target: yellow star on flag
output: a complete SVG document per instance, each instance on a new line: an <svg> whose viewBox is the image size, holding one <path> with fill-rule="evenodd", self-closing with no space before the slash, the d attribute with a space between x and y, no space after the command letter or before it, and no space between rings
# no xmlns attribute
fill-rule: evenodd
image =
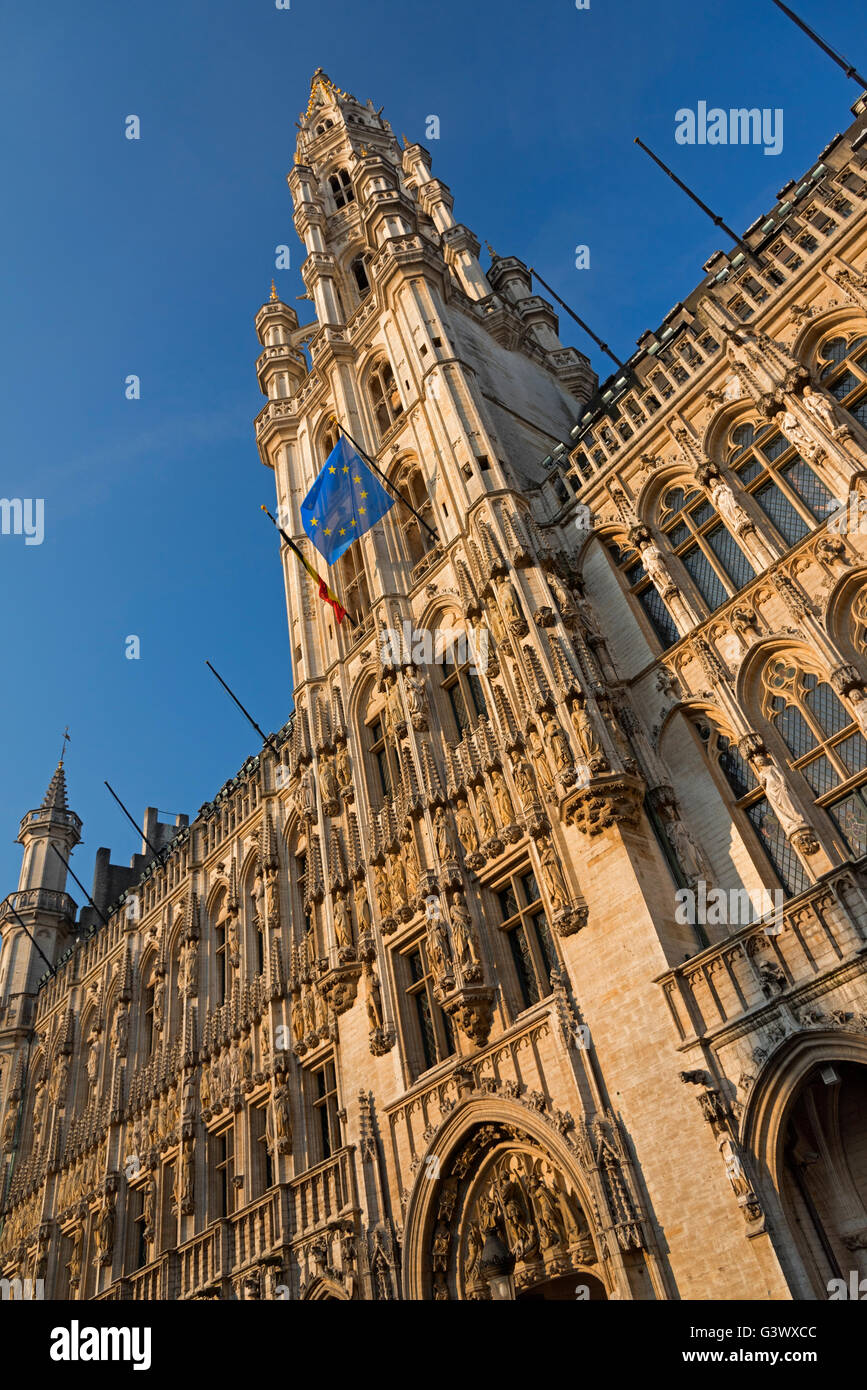
<svg viewBox="0 0 867 1390"><path fill-rule="evenodd" d="M357 483L361 482L361 478L360 475L354 475L353 480L353 482Z"/></svg>
<svg viewBox="0 0 867 1390"><path fill-rule="evenodd" d="M311 524L314 526L318 525L318 522L316 518L311 518Z"/></svg>
<svg viewBox="0 0 867 1390"><path fill-rule="evenodd" d="M324 535L328 536L332 534L332 532L331 528L325 528L324 531Z"/></svg>
<svg viewBox="0 0 867 1390"><path fill-rule="evenodd" d="M345 475L349 473L349 469L348 465L344 465L342 471Z"/></svg>
<svg viewBox="0 0 867 1390"><path fill-rule="evenodd" d="M336 470L335 466L331 465L329 469L329 473L331 474L335 474Z"/></svg>

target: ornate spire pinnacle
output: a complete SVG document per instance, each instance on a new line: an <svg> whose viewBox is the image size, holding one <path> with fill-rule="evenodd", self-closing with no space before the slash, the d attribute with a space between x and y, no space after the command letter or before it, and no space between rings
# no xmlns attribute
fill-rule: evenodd
<svg viewBox="0 0 867 1390"><path fill-rule="evenodd" d="M276 288L275 282L273 278L272 279L270 298L270 302L277 302L279 298Z"/></svg>
<svg viewBox="0 0 867 1390"><path fill-rule="evenodd" d="M41 804L41 810L67 810L65 771L63 765L63 756L60 760Z"/></svg>

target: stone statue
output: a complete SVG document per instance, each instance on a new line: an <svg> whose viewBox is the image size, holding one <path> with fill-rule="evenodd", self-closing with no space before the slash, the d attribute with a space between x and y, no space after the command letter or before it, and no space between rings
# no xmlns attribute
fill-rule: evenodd
<svg viewBox="0 0 867 1390"><path fill-rule="evenodd" d="M555 790L554 781L540 737L536 729L531 729L529 733L529 750L543 796L553 795Z"/></svg>
<svg viewBox="0 0 867 1390"><path fill-rule="evenodd" d="M320 760L320 784L323 802L328 806L340 801L340 792L338 782L335 774L333 761L331 757L324 754Z"/></svg>
<svg viewBox="0 0 867 1390"><path fill-rule="evenodd" d="M112 1031L112 1047L116 1055L123 1057L127 1055L128 1047L129 1015L127 1007L119 1007L115 1012Z"/></svg>
<svg viewBox="0 0 867 1390"><path fill-rule="evenodd" d="M738 532L746 526L752 526L751 520L747 512L737 501L730 487L724 479L717 476L711 480L710 485L711 498L716 509L722 519L733 531Z"/></svg>
<svg viewBox="0 0 867 1390"><path fill-rule="evenodd" d="M385 871L382 865L375 865L374 870L374 882L380 916L384 919L391 915L392 907L389 887Z"/></svg>
<svg viewBox="0 0 867 1390"><path fill-rule="evenodd" d="M458 799L456 815L457 833L463 847L467 854L473 854L478 851L479 843L474 820L465 799Z"/></svg>
<svg viewBox="0 0 867 1390"><path fill-rule="evenodd" d="M426 699L424 679L414 670L410 668L404 672L404 682L409 712L411 717L415 720L424 717Z"/></svg>
<svg viewBox="0 0 867 1390"><path fill-rule="evenodd" d="M153 1176L149 1176L143 1188L143 1223L146 1236L150 1232L151 1239L153 1234L156 1212L156 1202L157 1192L156 1183Z"/></svg>
<svg viewBox="0 0 867 1390"><path fill-rule="evenodd" d="M571 721L581 749L591 769L608 763L603 748L588 710L586 697L574 700L570 708Z"/></svg>
<svg viewBox="0 0 867 1390"><path fill-rule="evenodd" d="M511 754L513 775L523 807L527 807L537 798L531 770L525 759L517 751Z"/></svg>
<svg viewBox="0 0 867 1390"><path fill-rule="evenodd" d="M296 1043L300 1042L304 1039L305 1030L304 1011L302 1001L300 995L293 998L291 1009L291 1017L293 1037Z"/></svg>
<svg viewBox="0 0 867 1390"><path fill-rule="evenodd" d="M499 582L499 597L503 613L512 631L520 633L526 630L526 621L524 617L513 586L507 578L501 578Z"/></svg>
<svg viewBox="0 0 867 1390"><path fill-rule="evenodd" d="M352 930L351 915L347 899L344 894L339 894L336 898L334 904L334 919L335 931L338 947L345 949L351 948L353 944L352 937Z"/></svg>
<svg viewBox="0 0 867 1390"><path fill-rule="evenodd" d="M552 573L547 576L549 588L550 588L560 615L566 626L572 625L579 614L575 604L565 587L557 576Z"/></svg>
<svg viewBox="0 0 867 1390"><path fill-rule="evenodd" d="M273 930L278 927L280 918L278 872L277 868L273 866L268 868L266 872L265 895L265 908L268 921Z"/></svg>
<svg viewBox="0 0 867 1390"><path fill-rule="evenodd" d="M383 1027L383 1020L381 1002L381 992L375 969L371 966L368 973L368 984L366 1000L366 1008L370 1031L381 1031Z"/></svg>
<svg viewBox="0 0 867 1390"><path fill-rule="evenodd" d="M102 1046L99 1033L96 1029L92 1029L88 1041L87 1074L88 1080L91 1086L96 1086L99 1077Z"/></svg>
<svg viewBox="0 0 867 1390"><path fill-rule="evenodd" d="M312 771L309 765L304 768L300 778L298 801L298 807L299 815L303 818L316 819L316 801L314 779Z"/></svg>
<svg viewBox="0 0 867 1390"><path fill-rule="evenodd" d="M242 1080L248 1080L252 1078L253 1070L253 1056L252 1039L250 1033L243 1033L240 1043L240 1074Z"/></svg>
<svg viewBox="0 0 867 1390"><path fill-rule="evenodd" d="M282 1084L275 1087L273 1095L274 1123L274 1129L278 1144L282 1141L291 1141L291 1115L288 1088Z"/></svg>
<svg viewBox="0 0 867 1390"><path fill-rule="evenodd" d="M500 612L495 602L490 602L487 609L489 616L490 626L495 640L498 645L506 641L507 635Z"/></svg>
<svg viewBox="0 0 867 1390"><path fill-rule="evenodd" d="M805 459L813 459L820 451L820 445L811 435L800 420L791 410L787 410L782 416L780 426L787 439L797 448Z"/></svg>
<svg viewBox="0 0 867 1390"><path fill-rule="evenodd" d="M702 880L710 886L712 880L710 866L703 853L696 843L684 822L679 817L675 816L666 822L666 832L673 849L688 880L693 883Z"/></svg>
<svg viewBox="0 0 867 1390"><path fill-rule="evenodd" d="M479 829L483 843L494 837L496 833L496 825L487 794L484 788L480 786L475 789L475 809Z"/></svg>
<svg viewBox="0 0 867 1390"><path fill-rule="evenodd" d="M458 854L450 821L443 807L437 806L434 816L434 828L437 851L440 861L444 863L457 860Z"/></svg>
<svg viewBox="0 0 867 1390"><path fill-rule="evenodd" d="M359 935L363 936L371 934L372 929L372 920L366 886L362 879L356 883L354 890L355 911Z"/></svg>
<svg viewBox="0 0 867 1390"><path fill-rule="evenodd" d="M797 810L789 792L784 775L767 754L758 756L753 759L754 771L786 835L790 836L794 831L804 828L805 824L803 815Z"/></svg>
<svg viewBox="0 0 867 1390"><path fill-rule="evenodd" d="M826 394L805 386L802 398L803 404L816 420L832 435L837 434L840 428L836 416L834 403Z"/></svg>
<svg viewBox="0 0 867 1390"><path fill-rule="evenodd" d="M559 724L550 711L544 710L541 716L547 745L556 767L561 772L571 769L574 763L574 759L568 739Z"/></svg>
<svg viewBox="0 0 867 1390"><path fill-rule="evenodd" d="M641 557L644 568L649 577L659 592L663 593L676 586L663 555L652 539L641 547Z"/></svg>
<svg viewBox="0 0 867 1390"><path fill-rule="evenodd" d="M475 939L470 914L464 902L458 899L451 908L452 937L454 945L454 955L460 967L464 968L477 962L477 956L475 946Z"/></svg>
<svg viewBox="0 0 867 1390"><path fill-rule="evenodd" d="M407 900L405 868L400 854L394 854L390 860L389 880L392 902L397 907L402 907L406 905Z"/></svg>
<svg viewBox="0 0 867 1390"><path fill-rule="evenodd" d="M551 901L552 907L557 911L567 906L568 892L555 850L550 840L541 841L541 848L540 857L542 872Z"/></svg>
<svg viewBox="0 0 867 1390"><path fill-rule="evenodd" d="M429 919L427 923L427 939L428 955L434 977L438 982L448 969L450 962L450 949L446 929L441 915Z"/></svg>
<svg viewBox="0 0 867 1390"><path fill-rule="evenodd" d="M345 741L337 745L336 764L337 779L340 787L347 789L351 787L351 771L347 745Z"/></svg>
<svg viewBox="0 0 867 1390"><path fill-rule="evenodd" d="M514 822L514 808L502 772L495 768L491 773L494 804L502 825L508 826Z"/></svg>

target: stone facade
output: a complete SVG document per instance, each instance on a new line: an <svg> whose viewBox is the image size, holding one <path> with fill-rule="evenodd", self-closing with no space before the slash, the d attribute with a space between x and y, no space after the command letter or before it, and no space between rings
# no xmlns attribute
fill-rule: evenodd
<svg viewBox="0 0 867 1390"><path fill-rule="evenodd" d="M305 326L275 292L256 317L263 395L255 433L288 535L322 568L300 525L300 504L343 427L406 498L344 554L330 579L353 617L339 625L288 547L282 550L296 699L291 719L187 825L146 816L143 852L126 868L99 851L91 906L76 914L63 864L81 837L60 766L41 805L21 821L22 879L0 916L0 1141L4 1154L0 1276L43 1279L50 1298L488 1299L491 1231L510 1251L518 1298L823 1299L830 1278L867 1270L867 979L867 742L867 256L865 112L744 236L752 254L715 255L702 281L601 388L518 259L494 255L488 270L421 144L399 144L386 120L315 74L289 182L315 321Z"/></svg>

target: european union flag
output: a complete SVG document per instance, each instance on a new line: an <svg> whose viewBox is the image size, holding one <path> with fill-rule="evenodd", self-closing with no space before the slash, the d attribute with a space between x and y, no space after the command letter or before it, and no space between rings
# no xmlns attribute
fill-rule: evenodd
<svg viewBox="0 0 867 1390"><path fill-rule="evenodd" d="M328 563L332 564L345 552L355 539L373 526L394 504L395 499L388 494L352 446L341 436L301 506L301 518L305 532Z"/></svg>

